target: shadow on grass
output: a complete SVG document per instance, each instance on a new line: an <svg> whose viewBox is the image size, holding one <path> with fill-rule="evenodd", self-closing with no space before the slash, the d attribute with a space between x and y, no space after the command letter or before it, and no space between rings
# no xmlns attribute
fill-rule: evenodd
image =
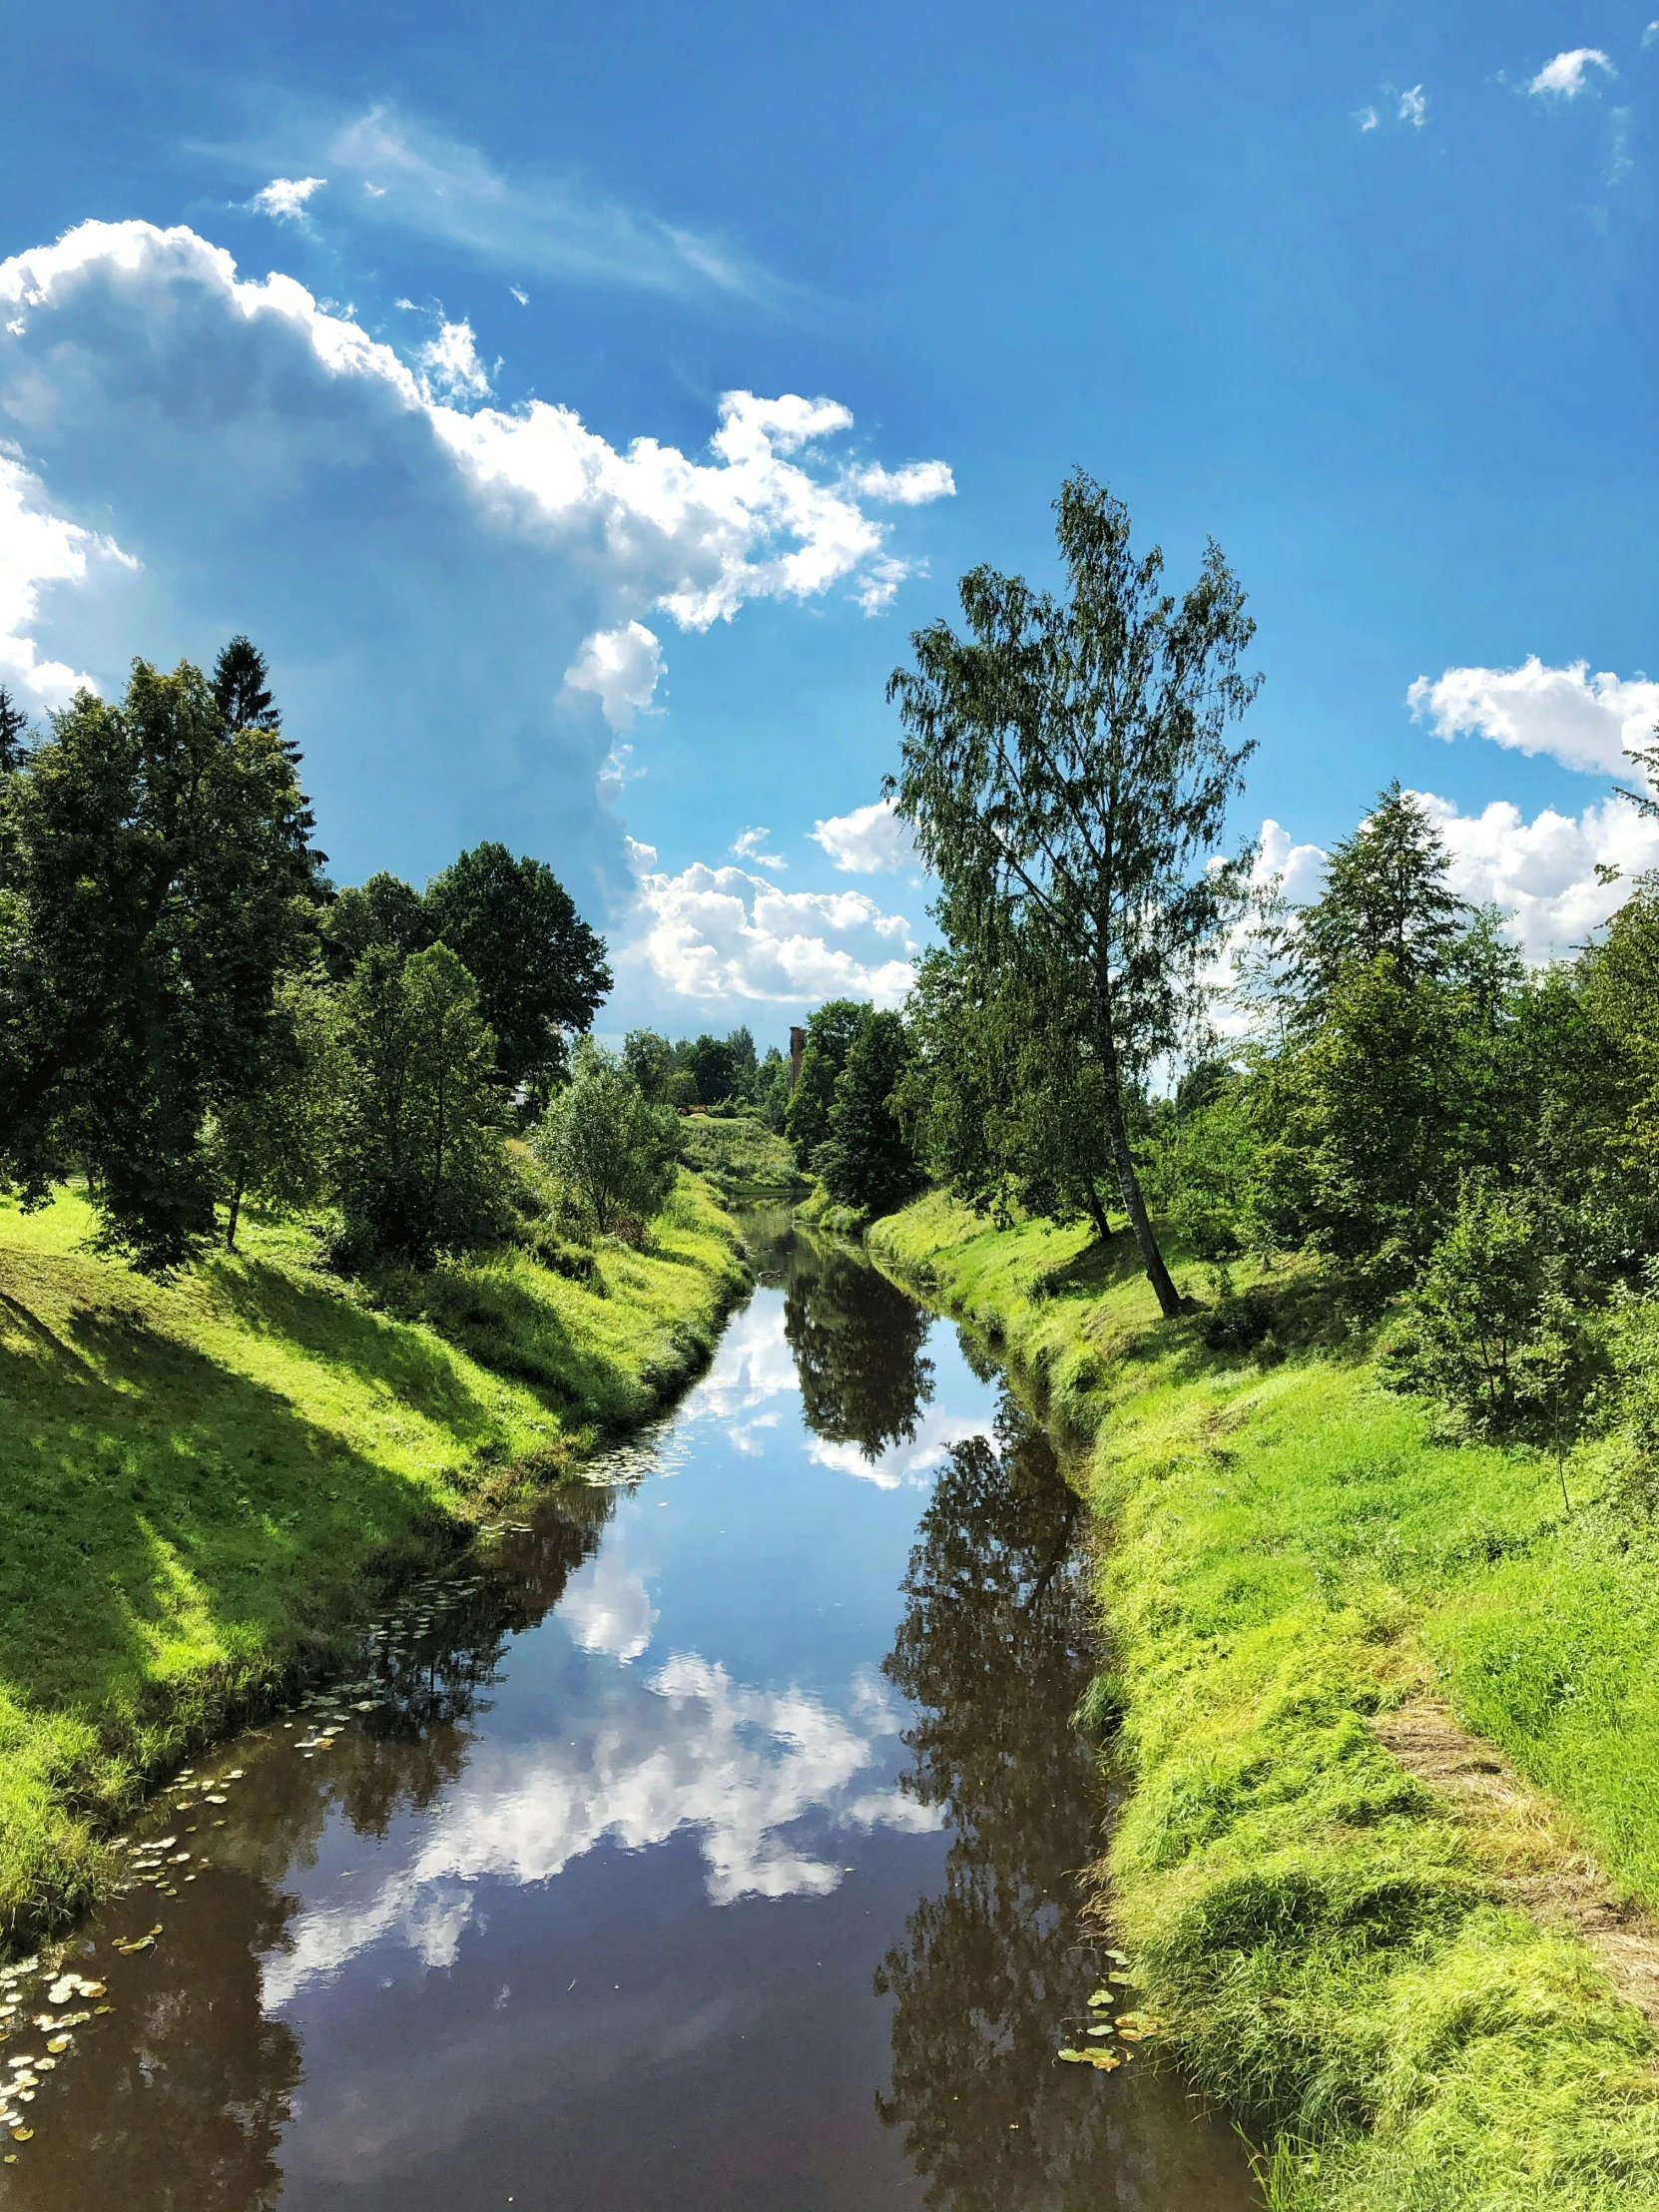
<svg viewBox="0 0 1659 2212"><path fill-rule="evenodd" d="M474 1446L494 1438L500 1425L493 1410L479 1399L468 1381L442 1349L396 1325L401 1320L428 1318L443 1336L452 1335L432 1317L404 1311L386 1300L393 1319L360 1306L325 1288L310 1286L277 1268L254 1259L233 1264L217 1263L211 1273L217 1297L254 1333L274 1337L326 1364L345 1368L363 1382L373 1383L451 1431L461 1443ZM479 1358L470 1342L464 1349Z"/></svg>
<svg viewBox="0 0 1659 2212"><path fill-rule="evenodd" d="M0 1356L0 1675L26 1702L100 1717L108 1749L126 1748L132 1728L162 1715L158 1676L228 1655L219 1680L265 1663L298 1637L335 1626L361 1569L388 1546L432 1542L443 1520L416 1483L376 1464L298 1414L285 1398L130 1317L105 1319L81 1309L58 1330L31 1310L27 1329L7 1327Z"/></svg>
<svg viewBox="0 0 1659 2212"><path fill-rule="evenodd" d="M440 1267L431 1271L387 1270L374 1275L369 1286L388 1312L403 1322L421 1322L488 1371L531 1386L549 1409L607 1425L638 1415L646 1393L643 1383L616 1357L596 1346L578 1343L556 1309L506 1270Z"/></svg>

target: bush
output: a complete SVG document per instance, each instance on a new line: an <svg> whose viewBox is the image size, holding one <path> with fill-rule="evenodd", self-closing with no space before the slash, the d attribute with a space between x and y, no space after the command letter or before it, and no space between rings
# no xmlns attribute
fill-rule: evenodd
<svg viewBox="0 0 1659 2212"><path fill-rule="evenodd" d="M1465 1177L1454 1222L1432 1251L1421 1278L1404 1302L1402 1327L1384 1359L1383 1373L1393 1386L1435 1396L1472 1430L1497 1433L1528 1423L1577 1416L1595 1359L1595 1333L1588 1317L1567 1297L1546 1223L1530 1193L1499 1188L1485 1175Z"/></svg>
<svg viewBox="0 0 1659 2212"><path fill-rule="evenodd" d="M587 1038L578 1049L572 1080L553 1102L531 1141L537 1157L577 1195L601 1234L619 1232L629 1217L640 1223L658 1213L672 1188L678 1171L679 1127L673 1108L650 1105L633 1076L614 1054Z"/></svg>

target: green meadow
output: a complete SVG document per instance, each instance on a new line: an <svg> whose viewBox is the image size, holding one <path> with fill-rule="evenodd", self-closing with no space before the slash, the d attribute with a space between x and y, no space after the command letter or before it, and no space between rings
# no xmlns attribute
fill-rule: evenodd
<svg viewBox="0 0 1659 2212"><path fill-rule="evenodd" d="M1613 1990L1596 1952L1552 1913L1516 1910L1505 1879L1587 1851L1617 1901L1659 1907L1659 1686L1645 1662L1659 1626L1659 1560L1642 1516L1625 1511L1609 1446L1587 1442L1564 1461L1532 1448L1442 1441L1431 1408L1382 1385L1368 1333L1345 1323L1308 1262L1240 1280L1272 1325L1253 1347L1211 1349L1203 1312L1162 1324L1130 1243L1035 1222L1000 1232L936 1193L875 1225L869 1242L891 1272L1000 1341L1045 1417L1079 1439L1079 1476L1094 1507L1107 1664L1091 1699L1128 1792L1100 1876L1145 2005L1167 2020L1166 2046L1199 2088L1227 2104L1262 2150L1260 2173L1274 2207L1568 2212L1659 2205L1659 2045L1643 2014ZM1408 1773L1379 1741L1378 1718L1423 1692L1443 1700L1538 1787L1541 1811L1481 1824Z"/></svg>
<svg viewBox="0 0 1659 2212"><path fill-rule="evenodd" d="M641 1419L704 1362L746 1277L732 1224L705 1183L685 1173L642 1251L601 1241L590 1280L569 1281L520 1249L349 1282L323 1271L302 1228L250 1219L239 1250L157 1283L88 1250L92 1212L73 1191L29 1216L0 1200L0 1948L61 1921L96 1898L104 1859L100 1840L158 1775L286 1677L325 1665L331 1639L362 1616L387 1584L444 1554L524 1483L567 1474L602 1437Z"/></svg>

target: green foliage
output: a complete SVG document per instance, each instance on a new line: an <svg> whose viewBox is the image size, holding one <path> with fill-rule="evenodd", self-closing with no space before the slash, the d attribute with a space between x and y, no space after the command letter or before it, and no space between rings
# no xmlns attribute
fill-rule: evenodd
<svg viewBox="0 0 1659 2212"><path fill-rule="evenodd" d="M842 999L829 1001L809 1016L799 1082L786 1108L784 1130L803 1172L813 1172L816 1152L829 1139L835 1082L843 1067L866 1010L862 1002Z"/></svg>
<svg viewBox="0 0 1659 2212"><path fill-rule="evenodd" d="M539 1105L567 1067L569 1037L586 1033L613 983L604 942L577 913L572 900L546 863L528 856L515 859L504 844L487 841L463 853L428 884L423 903L427 942L442 941L457 953L477 983L481 1013L495 1039L497 1072L503 1086Z"/></svg>
<svg viewBox="0 0 1659 2212"><path fill-rule="evenodd" d="M476 986L456 954L441 942L405 958L382 946L365 952L341 997L339 1041L346 1069L334 1176L347 1256L388 1255L418 1264L500 1235L505 1225L506 1183L491 1035L480 1014Z"/></svg>
<svg viewBox="0 0 1659 2212"><path fill-rule="evenodd" d="M1437 1396L1474 1429L1501 1434L1522 1422L1573 1424L1589 1379L1592 1337L1562 1286L1549 1224L1530 1192L1498 1186L1482 1174L1465 1177L1456 1215L1403 1304L1403 1320L1385 1367L1397 1386Z"/></svg>
<svg viewBox="0 0 1659 2212"><path fill-rule="evenodd" d="M1328 1350L1295 1343L1271 1370L1235 1348L1206 1353L1203 1316L1164 1326L1127 1249L1103 1265L1078 1232L1034 1224L999 1234L935 1194L878 1226L872 1237L886 1264L929 1281L942 1304L1002 1333L1018 1372L1040 1376L1070 1425L1096 1435L1084 1492L1113 1537L1095 1553L1126 1799L1111 1839L1107 1893L1142 2002L1172 2022L1167 2047L1200 2092L1225 2100L1267 2149L1280 2202L1304 2212L1595 2212L1659 2204L1659 2101L1653 2093L1654 2031L1611 1992L1593 1952L1567 1933L1492 1902L1498 1873L1532 1870L1549 1834L1526 1809L1457 1822L1382 1748L1373 1722L1409 1690L1428 1685L1567 1809L1563 1856L1590 1844L1616 1891L1659 1901L1651 1777L1659 1760L1659 1697L1647 1659L1659 1630L1659 1557L1616 1506L1634 1434L1580 1443L1567 1462L1575 1510L1565 1513L1553 1453L1479 1440L1445 1449L1421 1408L1382 1390L1364 1339L1340 1330ZM1630 1298L1614 1328L1614 1363L1659 1403L1659 1332L1644 1299ZM1307 1274L1252 1272L1243 1293L1284 1317Z"/></svg>
<svg viewBox="0 0 1659 2212"><path fill-rule="evenodd" d="M960 970L961 991L1003 1039L1029 1035L1047 1083L1034 1109L1025 1110L1010 1057L992 1058L979 1074L1024 1140L1017 1171L1027 1182L1090 1185L1085 1210L1102 1222L1101 1170L1084 1151L1088 1131L1104 1130L1115 1185L1166 1317L1180 1306L1143 1202L1128 1127L1132 1099L1153 1061L1181 1041L1202 999L1201 969L1242 896L1249 855L1222 862L1214 853L1251 745L1228 743L1228 726L1246 710L1258 686L1239 666L1254 630L1239 586L1212 542L1199 579L1179 601L1164 592L1160 551L1134 556L1126 508L1079 471L1057 499L1057 537L1069 588L1064 600L982 567L960 584L966 637L939 622L911 639L916 663L889 681L904 730L901 771L888 787L942 887L934 910Z"/></svg>
<svg viewBox="0 0 1659 2212"><path fill-rule="evenodd" d="M348 1283L319 1268L306 1230L252 1218L241 1249L160 1284L88 1253L89 1206L71 1191L29 1216L0 1200L0 1947L9 1947L92 1903L112 1871L96 1840L135 1807L145 1778L170 1771L285 1675L325 1665L332 1638L352 1633L391 1579L438 1562L536 1466L542 1479L571 1465L603 1435L644 1418L700 1366L745 1275L731 1223L689 1178L658 1220L653 1254L602 1248L591 1284L568 1281L513 1249Z"/></svg>
<svg viewBox="0 0 1659 2212"><path fill-rule="evenodd" d="M379 946L404 955L423 949L430 940L422 895L411 885L386 871L379 871L360 886L348 886L336 892L321 921L321 941L324 960L333 981L347 982L366 953Z"/></svg>
<svg viewBox="0 0 1659 2212"><path fill-rule="evenodd" d="M571 1081L555 1098L531 1140L539 1159L577 1193L603 1235L627 1218L643 1222L657 1213L674 1184L680 1143L678 1121L671 1109L651 1105L618 1057L588 1038L579 1048Z"/></svg>
<svg viewBox="0 0 1659 2212"><path fill-rule="evenodd" d="M185 663L168 676L138 661L119 705L82 693L6 782L14 847L8 908L0 945L0 1165L37 1201L77 1158L91 1174L103 1240L149 1270L179 1266L212 1234L215 1178L202 1133L208 1116L232 1108L257 1080L281 974L304 961L315 859L307 841L310 817L279 736L270 727L231 728L202 673Z"/></svg>
<svg viewBox="0 0 1659 2212"><path fill-rule="evenodd" d="M260 1046L257 1080L211 1120L204 1138L227 1209L226 1246L234 1251L243 1202L249 1197L277 1212L294 1212L329 1200L341 1143L341 1118L348 1092L349 1064L340 1036L341 1018L338 996L315 976L289 975L278 985L273 1021Z"/></svg>
<svg viewBox="0 0 1659 2212"><path fill-rule="evenodd" d="M729 1118L694 1116L679 1122L680 1155L686 1166L709 1178L729 1198L762 1191L794 1194L805 1187L787 1143L756 1115L736 1115Z"/></svg>
<svg viewBox="0 0 1659 2212"><path fill-rule="evenodd" d="M1398 985L1408 990L1415 982L1445 975L1470 908L1446 887L1449 854L1420 799L1402 790L1397 779L1380 795L1376 808L1353 835L1337 843L1328 858L1323 895L1298 915L1291 961L1295 989L1305 1008L1316 1013L1344 978L1385 956Z"/></svg>
<svg viewBox="0 0 1659 2212"><path fill-rule="evenodd" d="M680 1103L671 1096L671 1085L675 1070L675 1049L665 1036L651 1030L637 1029L626 1033L622 1054L622 1064L650 1104Z"/></svg>
<svg viewBox="0 0 1659 2212"><path fill-rule="evenodd" d="M871 1214L888 1212L913 1195L920 1181L895 1103L909 1057L904 1025L898 1013L866 1007L833 1088L829 1117L829 1137L817 1156L825 1187L837 1203Z"/></svg>

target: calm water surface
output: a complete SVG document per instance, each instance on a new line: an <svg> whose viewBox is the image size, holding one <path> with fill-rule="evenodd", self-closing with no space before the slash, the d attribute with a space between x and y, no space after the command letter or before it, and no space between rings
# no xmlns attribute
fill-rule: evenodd
<svg viewBox="0 0 1659 2212"><path fill-rule="evenodd" d="M1114 2076L1053 2061L1102 1966L1076 1923L1075 1871L1099 1851L1100 1800L1091 1747L1067 1722L1092 1668L1076 1505L1049 1455L969 1348L851 1256L816 1251L764 1217L751 1224L764 1280L675 1416L604 1467L605 1485L566 1491L395 1610L338 1692L209 1758L136 1838L160 1845L68 1963L108 1987L25 2109L35 2135L0 2172L5 2212L874 2212L920 2204L960 2212L1233 2212L1255 2201L1231 2135L1138 2058ZM47 2054L33 2028L0 2056ZM38 1978L22 1988L25 2015L46 2001ZM161 1923L153 1950L116 1949Z"/></svg>

